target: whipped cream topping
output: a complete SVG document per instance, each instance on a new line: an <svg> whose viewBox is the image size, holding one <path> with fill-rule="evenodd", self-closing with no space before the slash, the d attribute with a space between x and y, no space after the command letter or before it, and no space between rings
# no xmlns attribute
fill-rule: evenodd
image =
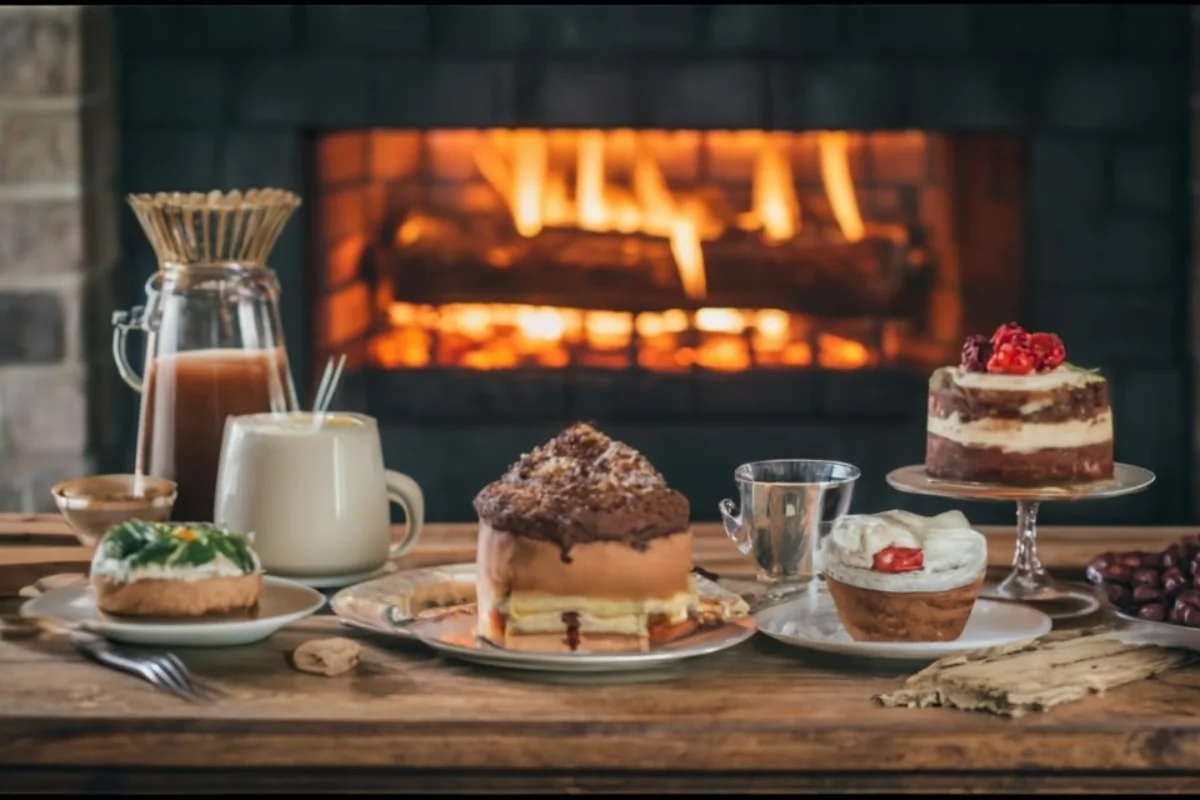
<svg viewBox="0 0 1200 800"><path fill-rule="evenodd" d="M987 552L986 538L971 528L966 516L957 510L930 517L923 517L900 509L873 515L846 515L839 520L822 544L822 568L840 582L868 589L895 592L919 592L944 591L968 584L977 579L986 568ZM878 572L872 568L875 555L888 547L922 549L924 566L919 570L897 573Z"/></svg>
<svg viewBox="0 0 1200 800"><path fill-rule="evenodd" d="M1048 372L1019 375L1000 373L969 372L958 367L949 367L951 378L956 385L966 388L996 391L1046 391L1071 386L1080 386L1103 378L1089 371L1071 366L1063 365Z"/></svg>
<svg viewBox="0 0 1200 800"><path fill-rule="evenodd" d="M222 554L218 554L214 559L205 564L192 566L167 565L151 563L133 567L125 560L101 557L94 560L91 570L94 574L102 575L116 582L127 583L143 580L173 580L190 582L219 577L240 577L249 573ZM251 553L257 572L262 570L256 554Z"/></svg>

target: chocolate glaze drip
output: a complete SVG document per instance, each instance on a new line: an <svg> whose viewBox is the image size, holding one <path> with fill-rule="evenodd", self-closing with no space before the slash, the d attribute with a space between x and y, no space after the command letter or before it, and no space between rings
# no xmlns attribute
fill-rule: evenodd
<svg viewBox="0 0 1200 800"><path fill-rule="evenodd" d="M686 497L671 488L645 457L624 443L613 440L585 423L572 425L544 445L521 457L504 476L482 489L473 502L480 519L495 528L519 536L553 542L561 547L564 563L570 563L569 550L576 544L599 541L622 542L643 551L652 539L688 529L690 507Z"/></svg>
<svg viewBox="0 0 1200 800"><path fill-rule="evenodd" d="M579 613L572 611L567 611L561 615L562 620L566 626L566 642L571 651L577 650L581 639Z"/></svg>

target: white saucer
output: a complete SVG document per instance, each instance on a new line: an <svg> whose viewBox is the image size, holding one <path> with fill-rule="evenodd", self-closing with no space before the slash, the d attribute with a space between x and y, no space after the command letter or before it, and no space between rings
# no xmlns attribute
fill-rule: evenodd
<svg viewBox="0 0 1200 800"><path fill-rule="evenodd" d="M409 629L421 642L446 655L462 660L495 667L544 672L604 673L637 671L657 668L683 660L710 654L736 646L754 635L755 622L748 617L694 633L643 653L603 653L533 652L506 650L479 640L476 635L476 616L470 613L413 623Z"/></svg>
<svg viewBox="0 0 1200 800"><path fill-rule="evenodd" d="M51 617L70 623L80 623L87 629L112 640L133 644L166 647L190 646L207 647L242 645L265 639L287 625L311 615L324 605L326 598L314 589L275 576L265 576L257 612L253 617L243 613L192 618L139 618L110 616L98 610L90 586L73 586L51 591L27 602L20 608L20 615L28 617Z"/></svg>
<svg viewBox="0 0 1200 800"><path fill-rule="evenodd" d="M1021 605L981 599L977 600L963 632L957 640L942 642L860 642L852 639L839 621L832 601L827 592L822 591L810 597L805 597L759 611L755 616L759 628L764 634L787 644L811 650L850 656L909 661L929 661L974 650L1030 640L1048 633L1052 627L1052 619L1036 609Z"/></svg>

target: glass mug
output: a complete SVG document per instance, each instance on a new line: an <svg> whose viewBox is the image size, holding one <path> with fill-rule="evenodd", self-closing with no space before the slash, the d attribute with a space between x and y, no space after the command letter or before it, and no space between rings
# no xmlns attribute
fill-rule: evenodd
<svg viewBox="0 0 1200 800"><path fill-rule="evenodd" d="M419 485L409 476L385 468L376 420L365 415L337 412L316 415L306 412L255 414L231 417L226 421L217 484L215 523L254 535L253 544L266 572L320 587L344 586L377 572L390 559L404 554L416 544L424 523L424 498ZM388 501L403 507L408 527L399 540L393 540Z"/></svg>
<svg viewBox="0 0 1200 800"><path fill-rule="evenodd" d="M737 466L733 476L740 490L740 511L732 500L724 499L718 504L726 532L742 554L752 554L759 567L758 580L767 584L769 594L784 594L806 589L821 569L817 561L820 543L830 532L834 523L848 511L856 482L862 473L858 467L840 461L794 459L751 462Z"/></svg>

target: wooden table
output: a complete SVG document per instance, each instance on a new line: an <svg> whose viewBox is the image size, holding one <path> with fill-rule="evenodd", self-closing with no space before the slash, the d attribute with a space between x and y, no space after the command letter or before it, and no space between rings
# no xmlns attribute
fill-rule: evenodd
<svg viewBox="0 0 1200 800"><path fill-rule="evenodd" d="M256 646L179 653L196 672L225 687L231 697L213 706L193 706L173 699L130 677L86 663L58 640L0 641L0 790L202 791L206 790L571 791L970 790L1200 790L1200 668L1182 669L1041 714L1014 720L944 709L883 709L870 703L871 695L899 685L896 671L803 653L758 636L736 648L653 676L560 678L479 668L446 659L417 644L360 636L366 652L358 671L332 679L298 673L287 667L286 654L302 641L334 634L351 635L327 616L311 618ZM1099 550L1161 547L1191 529L1059 529L1042 528L1045 561L1070 572ZM473 534L469 526L433 526L408 564L469 561ZM696 561L719 573L749 572L749 566L714 525L698 525ZM63 531L55 519L0 520L0 565L21 563L11 537L37 527L50 537ZM1012 532L988 530L994 564L1011 558Z"/></svg>

